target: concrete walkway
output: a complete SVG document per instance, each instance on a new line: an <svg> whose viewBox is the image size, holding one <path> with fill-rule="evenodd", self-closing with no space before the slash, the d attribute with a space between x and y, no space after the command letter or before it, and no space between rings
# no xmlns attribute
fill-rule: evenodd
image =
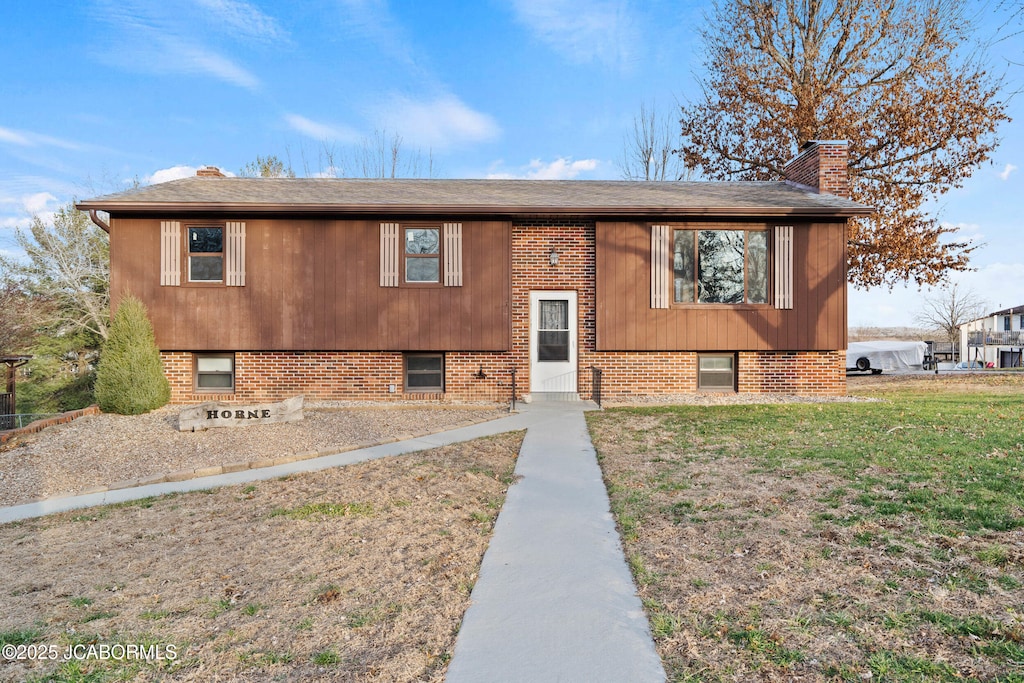
<svg viewBox="0 0 1024 683"><path fill-rule="evenodd" d="M398 455L515 430L528 429L515 470L521 479L510 487L464 618L446 679L450 683L552 682L565 681L654 683L666 680L621 548L603 481L582 413L597 406L583 402L548 402L522 406L520 414L415 439L265 468L48 500L0 509L0 523L176 492L185 492L268 479Z"/></svg>
<svg viewBox="0 0 1024 683"><path fill-rule="evenodd" d="M595 405L578 402L548 402L524 407L530 423L515 470L522 479L510 488L473 591L471 605L464 618L446 678L447 683L551 682L564 681L654 683L666 678L621 548L595 452L583 416L584 409Z"/></svg>

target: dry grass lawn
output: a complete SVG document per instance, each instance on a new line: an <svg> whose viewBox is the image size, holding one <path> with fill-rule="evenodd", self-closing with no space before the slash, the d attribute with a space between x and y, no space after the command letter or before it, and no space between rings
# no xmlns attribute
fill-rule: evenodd
<svg viewBox="0 0 1024 683"><path fill-rule="evenodd" d="M495 520L505 497L522 437L519 432L392 458L276 480L68 513L0 527L0 576L4 576L0 636L4 644L66 647L73 644L175 646L177 659L146 664L138 661L2 662L0 680L95 681L121 680L228 681L441 681Z"/></svg>
<svg viewBox="0 0 1024 683"><path fill-rule="evenodd" d="M902 379L885 377L851 383L857 393L883 398L884 402L813 405L649 408L613 410L587 416L630 562L670 681L1024 681L1024 376L950 376Z"/></svg>

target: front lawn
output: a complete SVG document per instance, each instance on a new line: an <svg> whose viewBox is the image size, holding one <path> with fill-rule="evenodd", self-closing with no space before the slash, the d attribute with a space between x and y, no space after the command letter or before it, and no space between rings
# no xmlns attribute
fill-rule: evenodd
<svg viewBox="0 0 1024 683"><path fill-rule="evenodd" d="M4 578L0 616L0 680L75 683L135 680L212 681L442 680L493 526L510 482L523 433L513 433L349 466L202 492L171 495L0 525L0 575Z"/></svg>
<svg viewBox="0 0 1024 683"><path fill-rule="evenodd" d="M610 410L588 417L627 553L660 652L672 681L763 680L1024 681L1024 378L997 378L888 382L858 390L883 400L877 402L725 406L697 406Z"/></svg>

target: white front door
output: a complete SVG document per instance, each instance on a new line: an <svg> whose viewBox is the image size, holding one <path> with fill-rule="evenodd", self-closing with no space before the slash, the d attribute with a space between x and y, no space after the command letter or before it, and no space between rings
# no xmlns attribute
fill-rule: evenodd
<svg viewBox="0 0 1024 683"><path fill-rule="evenodd" d="M577 295L575 291L532 291L530 297L530 391L545 393L576 393L578 389L577 366Z"/></svg>

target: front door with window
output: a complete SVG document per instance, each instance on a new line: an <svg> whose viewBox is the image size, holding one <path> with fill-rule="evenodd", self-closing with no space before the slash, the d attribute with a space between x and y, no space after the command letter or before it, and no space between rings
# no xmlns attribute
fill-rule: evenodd
<svg viewBox="0 0 1024 683"><path fill-rule="evenodd" d="M578 389L577 360L577 294L573 291L535 291L530 293L530 389L531 393L576 393Z"/></svg>

